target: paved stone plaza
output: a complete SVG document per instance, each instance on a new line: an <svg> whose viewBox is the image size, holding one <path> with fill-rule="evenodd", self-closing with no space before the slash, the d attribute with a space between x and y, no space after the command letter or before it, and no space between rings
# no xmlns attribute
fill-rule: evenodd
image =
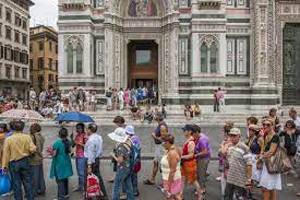
<svg viewBox="0 0 300 200"><path fill-rule="evenodd" d="M218 162L215 160L211 162L208 170L210 174L208 178L208 191L207 200L214 200L221 199L220 192L220 184L214 179L219 175L218 170ZM297 186L300 182L300 180L290 177L282 176L284 190L279 195L279 199L293 200L296 199L295 194L297 190ZM143 155L151 155L154 143L150 137L150 134L154 127L136 127L136 133L142 138L142 145ZM139 188L142 195L137 199L144 200L163 200L162 193L154 186L147 186L140 184ZM45 161L45 175L47 182L47 196L38 199L43 200L51 200L55 198L56 192L56 185L54 180L49 180L49 169L51 160L48 157ZM213 150L213 157L216 157L216 152L221 139L221 132L220 134L221 127L203 127L204 132L210 136ZM111 126L103 126L101 129L101 134L104 140L104 156L108 155L113 146L113 142L110 141L106 135L115 128ZM45 147L53 143L56 137L58 128L53 127L43 127L43 134L46 138L46 142ZM112 175L112 167L110 161L106 159L101 162L101 171L105 180L109 179ZM151 160L144 160L142 170L140 174L140 181L146 178L151 169ZM176 143L181 144L183 143L183 137L180 127L171 128L171 132L176 136ZM70 189L75 188L77 181L77 177L75 174L70 180ZM71 200L77 200L82 199L80 193L71 193ZM111 193L112 187L111 183L106 182L106 187L110 195ZM255 189L254 191L257 199L261 199L259 190ZM294 187L287 187L285 182L293 183ZM159 185L160 176L159 174L156 181ZM9 200L11 198L5 198L5 200ZM75 170L75 165L72 169Z"/></svg>

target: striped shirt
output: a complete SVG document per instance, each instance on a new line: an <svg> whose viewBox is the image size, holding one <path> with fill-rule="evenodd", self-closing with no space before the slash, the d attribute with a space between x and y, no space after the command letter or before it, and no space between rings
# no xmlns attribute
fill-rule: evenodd
<svg viewBox="0 0 300 200"><path fill-rule="evenodd" d="M238 144L229 148L228 151L227 157L229 164L229 168L227 178L227 182L231 184L235 185L239 187L246 188L245 183L246 185L247 178L247 174L246 176L247 171L247 167L248 165L252 165L252 161L250 151L248 147L244 144L244 143L240 142Z"/></svg>

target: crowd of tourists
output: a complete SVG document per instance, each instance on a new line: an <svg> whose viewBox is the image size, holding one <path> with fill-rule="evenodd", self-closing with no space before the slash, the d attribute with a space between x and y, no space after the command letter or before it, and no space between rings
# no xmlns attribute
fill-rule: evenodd
<svg viewBox="0 0 300 200"><path fill-rule="evenodd" d="M243 134L231 121L225 124L222 135L223 139L218 152L220 177L216 179L220 181L222 197L226 200L239 199L248 200L252 199L251 188L256 187L262 188L263 200L273 200L277 199L276 191L282 190L282 174L288 172L297 175L297 168L300 144L299 139L300 129L300 120L295 109L289 111L290 119L281 127L279 118L276 113L277 109L271 109L268 116L258 119L252 116L247 119L247 132ZM202 131L201 127L195 124L187 124L181 129L185 139L180 146L175 145L176 136L169 129L162 113L158 113L155 117L157 126L151 135L155 145L153 167L148 179L144 180L145 185L155 185L157 173L161 171L161 181L160 186L165 198L170 200L193 199L205 199L208 167L212 154L212 149L209 134ZM109 199L100 168L100 159L103 153L103 140L96 124L88 124L78 123L74 134L69 132L67 128L61 127L59 131L57 140L47 149L47 153L52 157L50 172L50 177L57 182L57 196L58 200L69 199L69 180L75 170L78 177L78 186L73 190L86 194L82 197L87 199L88 181L88 176L94 174L99 182L100 193L98 199ZM32 200L36 197L46 194L46 190L43 167L44 149L44 140L42 127L37 123L30 125L29 134L24 133L24 121L13 121L8 124L0 123L0 152L1 168L11 176L14 198L18 200L23 198L22 192L24 187L26 199ZM112 196L112 200L125 199L132 200L139 196L138 175L142 167L141 154L142 142L132 125L126 125L124 117L118 116L113 121L116 125L116 129L107 136L116 144L111 150L114 175ZM75 158L76 169L72 169L71 156ZM183 192L186 186L194 188L193 192ZM272 163L271 159L275 156L278 163ZM242 138L246 134L246 141Z"/></svg>
<svg viewBox="0 0 300 200"><path fill-rule="evenodd" d="M114 110L118 109L122 110L125 108L132 107L136 107L139 105L153 104L157 104L158 101L157 96L158 98L157 92L153 87L149 87L143 86L145 87L131 88L126 88L124 91L123 88L118 89L109 87L105 92L105 94L107 105L107 110Z"/></svg>

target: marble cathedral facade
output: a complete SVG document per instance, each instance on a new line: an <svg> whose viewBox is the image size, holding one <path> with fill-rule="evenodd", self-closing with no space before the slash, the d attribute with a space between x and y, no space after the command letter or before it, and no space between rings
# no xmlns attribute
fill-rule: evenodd
<svg viewBox="0 0 300 200"><path fill-rule="evenodd" d="M66 91L76 86L91 90L97 91L99 98L104 97L104 91L109 87L119 88L136 87L143 85L152 86L157 88L160 101L169 104L181 104L196 101L203 105L213 104L213 90L220 87L226 90L226 104L233 105L261 106L282 104L287 105L300 104L300 70L300 1L296 0L59 0L59 81L60 89Z"/></svg>

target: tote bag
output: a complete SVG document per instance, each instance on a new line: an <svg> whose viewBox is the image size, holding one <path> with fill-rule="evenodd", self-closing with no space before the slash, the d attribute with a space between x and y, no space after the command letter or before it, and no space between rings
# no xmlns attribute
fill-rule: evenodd
<svg viewBox="0 0 300 200"><path fill-rule="evenodd" d="M274 155L271 157L265 160L266 167L270 175L271 174L279 174L287 172L291 169L292 169L292 166L290 160L287 155L286 151L282 146L278 145L277 149Z"/></svg>
<svg viewBox="0 0 300 200"><path fill-rule="evenodd" d="M11 191L11 182L10 178L8 174L2 171L2 168L0 171L0 195L6 194L7 193Z"/></svg>

